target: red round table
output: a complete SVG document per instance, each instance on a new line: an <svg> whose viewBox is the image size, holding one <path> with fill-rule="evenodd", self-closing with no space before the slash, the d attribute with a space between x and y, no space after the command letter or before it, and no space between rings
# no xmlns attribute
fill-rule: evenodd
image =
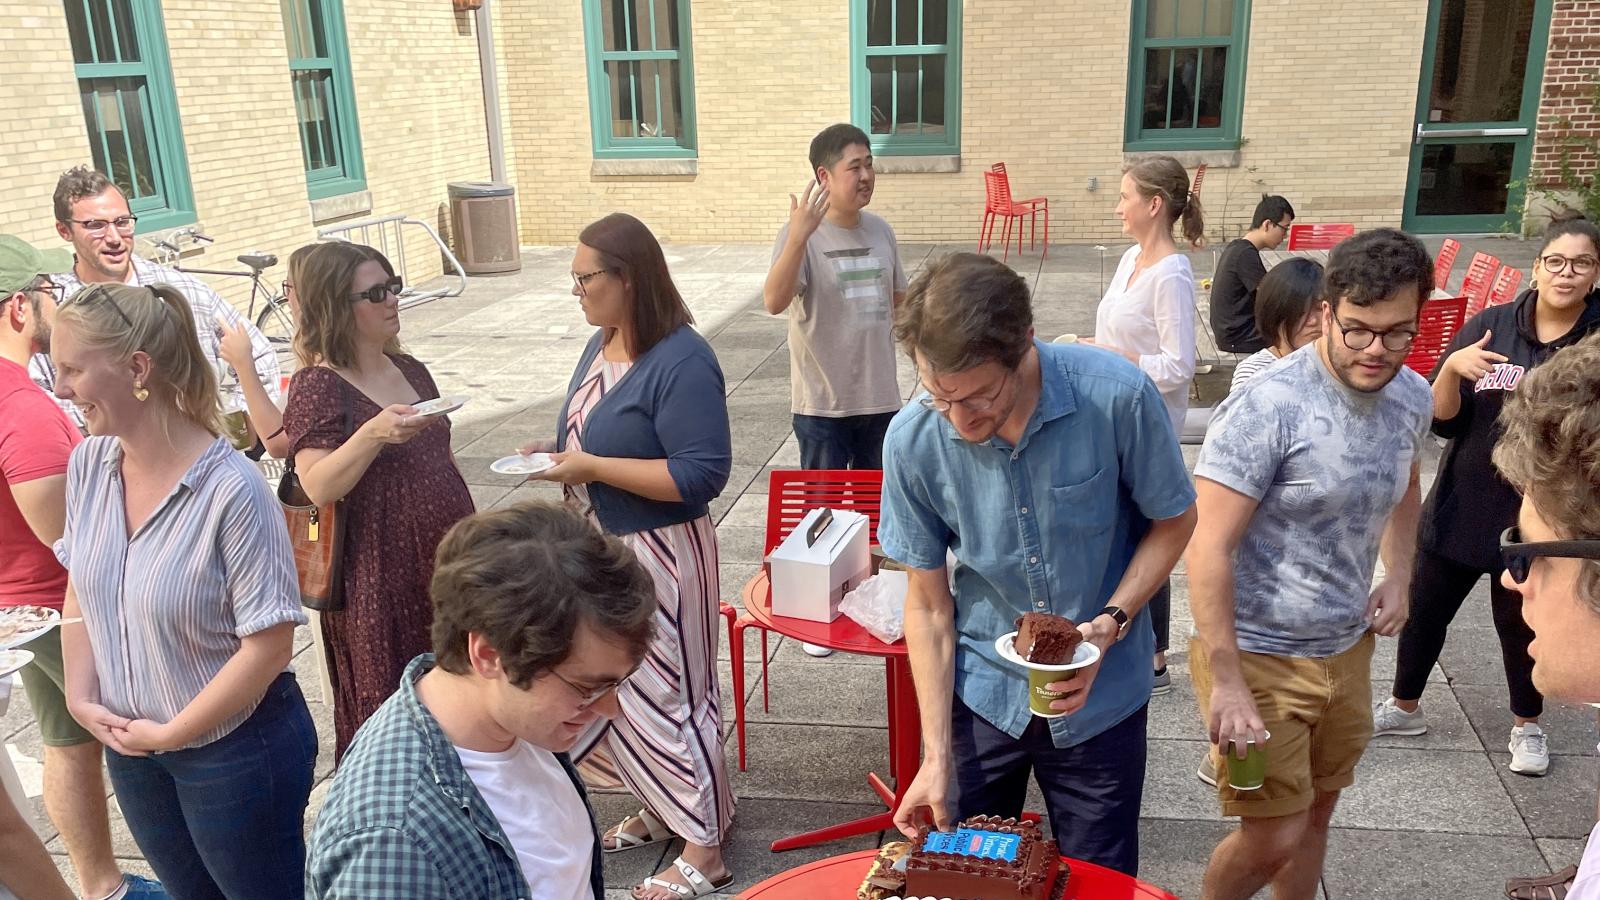
<svg viewBox="0 0 1600 900"><path fill-rule="evenodd" d="M823 859L774 876L740 893L739 900L821 900L825 898L853 897L878 851L868 850ZM1159 888L1118 872L1085 862L1062 858L1071 869L1063 900L1179 900L1175 896Z"/></svg>

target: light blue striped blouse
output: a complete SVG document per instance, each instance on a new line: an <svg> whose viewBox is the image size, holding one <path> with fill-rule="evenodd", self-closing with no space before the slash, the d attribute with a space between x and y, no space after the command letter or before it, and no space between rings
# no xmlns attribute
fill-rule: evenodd
<svg viewBox="0 0 1600 900"><path fill-rule="evenodd" d="M220 437L206 449L144 524L130 536L126 528L120 442L112 437L89 437L73 451L69 462L65 533L55 550L70 574L91 643L102 704L117 715L166 723L187 706L239 649L242 638L285 622L304 623L308 620L300 607L294 563L281 509L257 468ZM255 702L184 747L203 746L228 734L254 711Z"/></svg>

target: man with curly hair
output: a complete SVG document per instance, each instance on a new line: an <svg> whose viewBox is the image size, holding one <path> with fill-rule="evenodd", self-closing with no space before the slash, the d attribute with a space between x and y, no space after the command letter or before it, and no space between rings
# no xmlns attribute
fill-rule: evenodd
<svg viewBox="0 0 1600 900"><path fill-rule="evenodd" d="M1417 239L1396 230L1377 228L1336 246L1324 275L1323 338L1299 349L1233 393L1218 409L1195 469L1199 519L1186 554L1197 635L1190 644L1191 674L1211 742L1222 812L1241 819L1241 827L1218 845L1205 875L1205 900L1245 900L1270 883L1278 900L1314 897L1321 877L1330 819L1341 790L1349 786L1372 733L1370 670L1375 635L1395 636L1406 618L1420 504L1418 462L1431 421L1431 394L1425 379L1402 364L1417 334L1419 308L1434 286L1431 258ZM1250 742L1266 748L1266 781L1254 788L1230 785L1223 754L1244 758ZM1387 573L1374 589L1371 582L1380 552Z"/></svg>

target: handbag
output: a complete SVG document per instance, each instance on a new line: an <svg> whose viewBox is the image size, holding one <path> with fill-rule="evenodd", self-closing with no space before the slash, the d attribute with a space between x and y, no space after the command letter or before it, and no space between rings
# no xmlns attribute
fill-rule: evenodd
<svg viewBox="0 0 1600 900"><path fill-rule="evenodd" d="M294 458L291 452L277 490L277 498L283 509L293 552L301 601L305 607L321 612L342 611L345 606L343 569L346 517L343 499L318 506L306 494L295 471ZM344 404L344 433L351 433L352 409L348 389L340 385Z"/></svg>

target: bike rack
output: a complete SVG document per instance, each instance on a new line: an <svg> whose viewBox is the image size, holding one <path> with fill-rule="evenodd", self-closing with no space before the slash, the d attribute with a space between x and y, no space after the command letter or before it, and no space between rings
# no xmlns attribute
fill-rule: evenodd
<svg viewBox="0 0 1600 900"><path fill-rule="evenodd" d="M398 214L343 222L318 229L318 238L324 240L340 240L365 244L380 250L394 265L407 286L400 296L401 309L442 298L461 296L467 285L467 276L458 259L433 228L423 221ZM416 226L426 233L438 247L454 276L454 284L448 281L440 286L424 290L416 287L408 271L405 244L405 226ZM452 274L448 269L442 277L449 279Z"/></svg>

